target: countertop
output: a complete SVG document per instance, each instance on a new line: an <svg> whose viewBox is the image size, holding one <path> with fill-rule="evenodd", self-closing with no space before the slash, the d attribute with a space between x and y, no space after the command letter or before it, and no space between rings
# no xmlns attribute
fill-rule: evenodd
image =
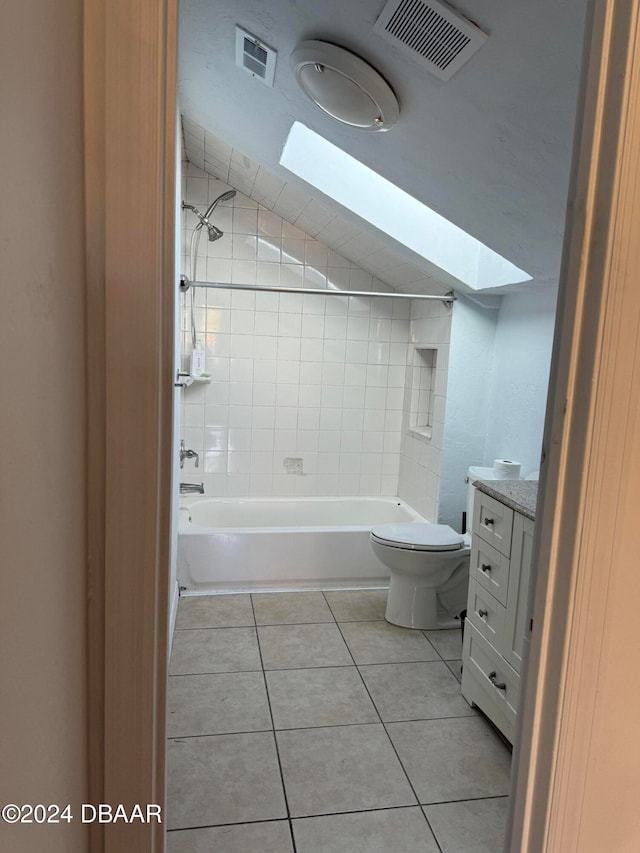
<svg viewBox="0 0 640 853"><path fill-rule="evenodd" d="M515 511L520 513L530 520L535 521L535 514L537 498L538 482L526 480L476 480L473 484L481 491L501 502Z"/></svg>

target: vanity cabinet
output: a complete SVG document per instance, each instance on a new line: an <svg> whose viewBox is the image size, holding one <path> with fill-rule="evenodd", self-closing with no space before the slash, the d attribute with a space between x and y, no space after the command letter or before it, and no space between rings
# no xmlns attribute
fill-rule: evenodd
<svg viewBox="0 0 640 853"><path fill-rule="evenodd" d="M469 588L463 652L462 694L470 704L478 706L506 737L513 743L518 705L520 678L526 623L534 522L490 495L476 490L474 513Z"/></svg>

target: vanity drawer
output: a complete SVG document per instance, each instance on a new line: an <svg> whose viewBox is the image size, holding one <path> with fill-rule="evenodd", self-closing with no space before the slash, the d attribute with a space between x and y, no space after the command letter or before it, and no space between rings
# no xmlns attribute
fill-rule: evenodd
<svg viewBox="0 0 640 853"><path fill-rule="evenodd" d="M486 714L512 743L514 738L519 694L519 676L472 625L465 625L464 660L461 689L463 695L468 702L477 706Z"/></svg>
<svg viewBox="0 0 640 853"><path fill-rule="evenodd" d="M470 577L473 578L503 605L507 605L508 588L510 568L510 559L502 554L495 548L477 535L473 535L472 540L472 548L470 560Z"/></svg>
<svg viewBox="0 0 640 853"><path fill-rule="evenodd" d="M505 607L500 603L478 583L471 579L469 589L467 612L467 618L492 646L501 653L504 646Z"/></svg>
<svg viewBox="0 0 640 853"><path fill-rule="evenodd" d="M511 539L513 520L513 510L486 494L476 489L474 500L474 515L472 528L473 533L495 548L506 557L510 557Z"/></svg>

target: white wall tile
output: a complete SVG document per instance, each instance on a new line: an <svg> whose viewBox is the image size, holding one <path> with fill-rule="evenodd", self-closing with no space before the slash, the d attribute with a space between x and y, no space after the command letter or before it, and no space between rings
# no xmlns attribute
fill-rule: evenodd
<svg viewBox="0 0 640 853"><path fill-rule="evenodd" d="M254 330L256 335L277 336L278 332L278 328L279 316L277 311L257 311L255 318L255 325Z"/></svg>
<svg viewBox="0 0 640 853"><path fill-rule="evenodd" d="M275 360L277 357L277 337L270 335L259 335L257 333L252 341L253 353L256 360Z"/></svg>
<svg viewBox="0 0 640 853"><path fill-rule="evenodd" d="M258 261L256 269L256 283L261 286L268 287L276 287L281 284L280 277L281 270L279 263L262 261Z"/></svg>
<svg viewBox="0 0 640 853"><path fill-rule="evenodd" d="M298 403L298 383L292 384L278 383L276 393L276 406L279 410L280 407L297 407Z"/></svg>
<svg viewBox="0 0 640 853"><path fill-rule="evenodd" d="M298 361L279 358L277 363L276 376L277 382L280 384L292 384L299 385L300 377L300 371L301 363Z"/></svg>
<svg viewBox="0 0 640 853"><path fill-rule="evenodd" d="M324 428L320 431L318 445L319 452L329 452L338 453L340 449L341 437L341 433L339 429L328 429Z"/></svg>
<svg viewBox="0 0 640 853"><path fill-rule="evenodd" d="M312 338L308 339L306 338L301 340L300 357L301 361L314 362L322 361L324 348L324 340L319 338L315 339Z"/></svg>
<svg viewBox="0 0 640 853"><path fill-rule="evenodd" d="M262 405L254 405L252 408L252 414L251 425L253 429L275 429L275 422L276 408L274 405L270 406Z"/></svg>
<svg viewBox="0 0 640 853"><path fill-rule="evenodd" d="M282 394L279 395L277 390L276 403L276 411L275 424L277 429L290 430L295 430L297 426L297 416L298 412L297 405L297 388L291 396L296 402L288 403L282 401Z"/></svg>
<svg viewBox="0 0 640 853"><path fill-rule="evenodd" d="M408 339L441 344L435 421L443 424L450 317L435 304L404 300L195 289L197 336L204 343L212 383L183 393L183 436L202 456L208 494L249 495L318 495L397 494L399 489L423 513L437 504L441 431L430 446L402 435ZM270 180L255 165L223 146L214 146L213 137L205 155L230 179L239 181L235 198L217 208L214 221L226 233L214 243L200 239L197 276L207 280L249 284L368 290L386 285L314 237L333 228L332 215L300 193ZM185 200L200 207L216 198L229 185L190 168ZM283 468L284 456L302 456L306 476L288 475ZM279 194L273 210L265 209L242 193L257 189L265 196ZM191 231L198 218L184 215L184 269L188 268ZM343 234L365 253L369 250L366 236L354 231ZM189 321L186 313L181 320L186 363L190 347ZM296 210L297 226L282 220L277 212ZM190 133L192 144L203 148L203 140ZM379 267L392 261L379 251ZM388 267L400 279L410 272Z"/></svg>
<svg viewBox="0 0 640 853"><path fill-rule="evenodd" d="M303 314L301 317L301 336L306 339L313 338L325 338L325 332L328 337L332 337L325 328L325 319L324 315L316 314Z"/></svg>
<svg viewBox="0 0 640 853"><path fill-rule="evenodd" d="M317 384L313 385L300 384L299 389L299 398L298 403L300 407L319 407L321 403L321 385Z"/></svg>

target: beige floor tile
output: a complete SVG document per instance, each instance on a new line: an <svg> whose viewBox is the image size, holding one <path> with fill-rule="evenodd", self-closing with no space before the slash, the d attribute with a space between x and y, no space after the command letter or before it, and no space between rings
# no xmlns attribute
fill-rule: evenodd
<svg viewBox="0 0 640 853"><path fill-rule="evenodd" d="M387 588L379 590L360 590L328 591L324 594L337 621L383 620L385 612L388 592Z"/></svg>
<svg viewBox="0 0 640 853"><path fill-rule="evenodd" d="M460 693L460 685L444 662L433 662L405 663L363 666L359 669L383 721L417 720L443 717L470 716L476 713L469 705Z"/></svg>
<svg viewBox="0 0 640 853"><path fill-rule="evenodd" d="M335 621L322 592L301 592L297 593L269 593L253 594L252 598L256 621L257 625L268 625L333 622Z"/></svg>
<svg viewBox="0 0 640 853"><path fill-rule="evenodd" d="M276 734L290 812L293 817L380 808L415 804L415 799L402 768L381 724L283 731Z"/></svg>
<svg viewBox="0 0 640 853"><path fill-rule="evenodd" d="M293 853L293 849L288 820L215 827L169 832L167 836L167 853L248 853L255 851L259 853Z"/></svg>
<svg viewBox="0 0 640 853"><path fill-rule="evenodd" d="M284 670L268 672L266 678L275 728L280 729L379 722L379 717L355 667Z"/></svg>
<svg viewBox="0 0 640 853"><path fill-rule="evenodd" d="M509 791L511 755L507 748L480 716L411 722L389 723L387 729L422 805L455 800L506 795Z"/></svg>
<svg viewBox="0 0 640 853"><path fill-rule="evenodd" d="M188 596L180 599L176 621L176 629L254 626L254 620L250 594L231 594L226 595Z"/></svg>
<svg viewBox="0 0 640 853"><path fill-rule="evenodd" d="M287 817L273 733L249 733L169 740L168 748L167 828L173 829L275 819Z"/></svg>
<svg viewBox="0 0 640 853"><path fill-rule="evenodd" d="M458 628L446 630L431 630L423 632L426 637L444 660L456 660L461 658L462 652L462 643L461 630Z"/></svg>
<svg viewBox="0 0 640 853"><path fill-rule="evenodd" d="M423 807L425 812L439 843L443 853L502 853L504 842L508 801L508 797L445 803Z"/></svg>
<svg viewBox="0 0 640 853"><path fill-rule="evenodd" d="M298 819L293 821L294 834L298 853L439 853L439 849L419 807L400 808ZM456 853L461 853L462 847Z"/></svg>
<svg viewBox="0 0 640 853"><path fill-rule="evenodd" d="M258 633L263 662L265 670L353 665L353 661L349 652L335 623L327 624L264 626L258 628Z"/></svg>
<svg viewBox="0 0 640 853"><path fill-rule="evenodd" d="M169 672L173 675L243 671L259 671L261 667L260 657L255 628L220 628L216 629L198 629L175 632Z"/></svg>
<svg viewBox="0 0 640 853"><path fill-rule="evenodd" d="M259 672L233 672L235 673L173 676L169 677L167 735L172 738L181 737L270 730L272 726L263 674Z"/></svg>
<svg viewBox="0 0 640 853"><path fill-rule="evenodd" d="M439 656L420 631L395 626L383 621L373 621L369 622L349 622L339 624L344 638L357 664L391 663L421 661L440 661Z"/></svg>

